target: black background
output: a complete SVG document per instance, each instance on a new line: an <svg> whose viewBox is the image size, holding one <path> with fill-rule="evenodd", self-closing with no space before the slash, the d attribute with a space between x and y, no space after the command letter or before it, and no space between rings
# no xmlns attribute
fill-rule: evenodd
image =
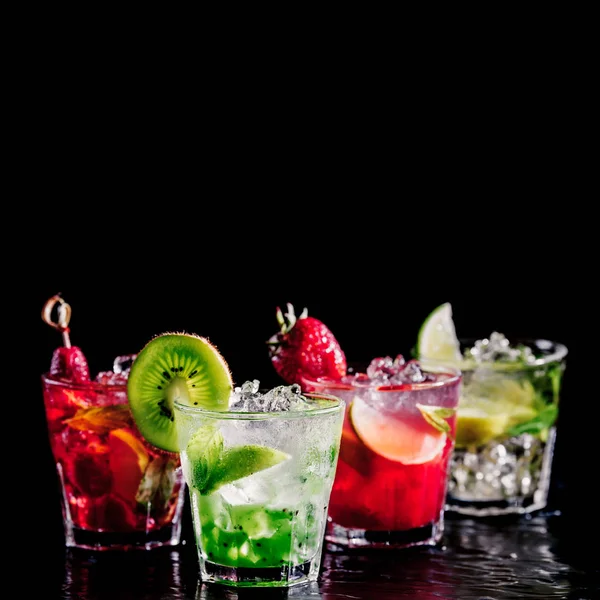
<svg viewBox="0 0 600 600"><path fill-rule="evenodd" d="M432 50L432 60L418 71L426 85L386 73L383 85L362 86L355 69L340 90L262 65L233 70L246 56L240 53L221 71L230 83L225 91L188 72L173 78L174 61L131 60L132 53L93 35L92 52L84 48L89 27L76 44L43 21L37 32L30 21L8 64L16 75L7 85L3 187L1 288L7 392L4 402L4 516L11 532L6 545L13 562L7 579L37 596L63 542L58 489L47 437L40 380L61 337L41 321L41 309L48 298L60 291L73 308L71 340L85 351L93 371L109 368L115 355L136 352L156 333L171 330L195 331L212 339L228 362L237 382L254 377L269 385L277 382L263 342L276 330L275 308L288 302L329 324L350 359L409 351L423 318L440 302L451 301L459 335L485 336L495 329L505 334L558 339L569 347L550 500L563 514L577 546L595 545L599 453L598 328L595 126L589 44L580 14L571 26L563 10L556 25L545 26L546 14L524 23L528 34L493 37L493 52L474 50L472 38L464 56ZM399 69L412 66L416 52ZM214 52L199 68L212 64Z"/></svg>

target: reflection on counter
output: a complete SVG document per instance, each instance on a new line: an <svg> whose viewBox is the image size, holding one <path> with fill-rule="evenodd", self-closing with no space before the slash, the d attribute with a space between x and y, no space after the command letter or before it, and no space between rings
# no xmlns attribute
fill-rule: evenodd
<svg viewBox="0 0 600 600"><path fill-rule="evenodd" d="M199 582L198 560L193 544L187 543L179 547L127 552L92 552L74 549L50 553L46 559L44 580L27 582L36 592L42 584L44 600L371 600L441 600L464 600L468 598L563 600L567 598L575 600L600 598L600 569L596 553L591 553L583 531L561 514L545 514L483 519L447 515L443 542L437 547L425 546L399 550L325 550L320 579L317 583L284 589L237 589Z"/></svg>

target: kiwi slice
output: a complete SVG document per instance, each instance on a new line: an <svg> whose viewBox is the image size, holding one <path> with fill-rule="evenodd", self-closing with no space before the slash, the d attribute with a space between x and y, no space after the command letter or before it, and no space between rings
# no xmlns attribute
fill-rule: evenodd
<svg viewBox="0 0 600 600"><path fill-rule="evenodd" d="M232 390L232 379L229 367L214 345L206 339L195 334L181 333L165 333L152 338L138 354L131 367L127 385L129 406L138 429L147 441L158 448L172 452L179 452L174 412L174 401L191 406L215 410L224 410L228 408L229 397Z"/></svg>

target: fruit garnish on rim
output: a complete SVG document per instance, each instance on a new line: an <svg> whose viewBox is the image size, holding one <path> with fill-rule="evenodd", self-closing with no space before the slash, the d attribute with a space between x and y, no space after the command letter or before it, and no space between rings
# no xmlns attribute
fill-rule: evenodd
<svg viewBox="0 0 600 600"><path fill-rule="evenodd" d="M457 368L431 366L417 359L406 360L403 355L377 356L369 361L346 363L347 355L323 321L306 317L306 309L296 320L290 304L285 316L277 308L277 318L282 330L269 340L271 363L285 382L297 381L304 391L335 395L344 400L346 405L339 459L328 512L332 525L325 536L328 541L353 547L382 544L403 547L415 544L435 542L441 527L449 461L454 444L457 408L461 377Z"/></svg>
<svg viewBox="0 0 600 600"><path fill-rule="evenodd" d="M450 363L459 363L462 358L459 342L457 338L454 322L452 316L452 308L450 303L444 303L434 309L424 321L418 333L417 348L417 353L419 357L426 357L432 359L448 361Z"/></svg>
<svg viewBox="0 0 600 600"><path fill-rule="evenodd" d="M480 446L507 435L515 425L520 426L524 431L528 431L527 423L531 431L549 426L545 422L540 424L539 411L536 407L536 395L534 387L530 381L516 375L517 370L534 363L536 358L531 349L521 344L513 345L502 333L494 332L488 337L474 342L462 348L457 336L450 303L445 303L432 310L419 330L417 348L419 358L431 359L443 364L455 364L468 373L462 392L458 410L456 446L460 448L471 446ZM512 369L515 375L507 375Z"/></svg>
<svg viewBox="0 0 600 600"><path fill-rule="evenodd" d="M58 294L51 297L45 304L42 311L42 320L62 334L63 346L57 348L53 351L49 375L58 379L72 381L76 383L90 383L90 370L85 356L80 347L71 345L69 324L71 316L71 306ZM57 310L57 321L53 321L52 317L55 306Z"/></svg>
<svg viewBox="0 0 600 600"><path fill-rule="evenodd" d="M289 384L297 383L302 384L303 375L311 379L322 377L338 379L344 376L347 370L346 358L337 339L328 327L320 320L309 316L306 307L298 317L292 304L288 303L285 315L278 306L276 312L276 318L281 330L270 338L267 342L270 359L276 371L285 382Z"/></svg>
<svg viewBox="0 0 600 600"><path fill-rule="evenodd" d="M129 405L138 429L147 441L161 449L179 453L174 417L174 402L215 410L224 410L228 408L229 397L233 387L229 367L214 345L207 339L196 334L182 333L165 333L156 336L147 343L132 363L127 385Z"/></svg>

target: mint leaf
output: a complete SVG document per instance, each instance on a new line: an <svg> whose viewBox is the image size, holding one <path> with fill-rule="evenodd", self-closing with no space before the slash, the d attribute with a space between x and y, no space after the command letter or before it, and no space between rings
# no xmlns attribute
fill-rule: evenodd
<svg viewBox="0 0 600 600"><path fill-rule="evenodd" d="M79 409L72 418L64 420L66 424L75 429L83 431L92 431L99 434L105 434L112 430L130 426L132 420L131 413L127 405L116 405L114 406L108 406L84 408Z"/></svg>
<svg viewBox="0 0 600 600"><path fill-rule="evenodd" d="M451 437L451 429L449 424L445 419L449 418L455 415L457 409L437 406L428 406L417 403L416 405L425 420L437 430L447 434Z"/></svg>
<svg viewBox="0 0 600 600"><path fill-rule="evenodd" d="M279 450L267 447L254 445L245 445L231 448L225 451L218 462L211 471L208 478L203 486L198 488L202 494L209 495L224 485L274 466L292 457Z"/></svg>
<svg viewBox="0 0 600 600"><path fill-rule="evenodd" d="M186 474L187 481L194 487L201 491L207 483L212 472L220 460L223 452L223 437L219 429L214 425L207 425L199 428L190 439L185 450L189 464L189 470Z"/></svg>
<svg viewBox="0 0 600 600"><path fill-rule="evenodd" d="M552 426L556 420L558 415L558 404L551 404L539 412L537 416L530 420L516 425L512 427L507 431L510 436L517 436L525 433L538 434Z"/></svg>
<svg viewBox="0 0 600 600"><path fill-rule="evenodd" d="M153 459L148 466L140 483L136 497L137 502L147 506L149 504L162 507L166 505L170 499L176 480L176 465L174 459L158 456Z"/></svg>

